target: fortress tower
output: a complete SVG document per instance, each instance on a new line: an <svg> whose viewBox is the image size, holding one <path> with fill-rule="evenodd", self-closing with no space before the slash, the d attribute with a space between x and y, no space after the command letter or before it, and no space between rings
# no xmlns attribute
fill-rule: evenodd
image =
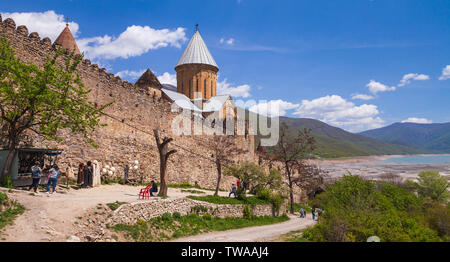
<svg viewBox="0 0 450 262"><path fill-rule="evenodd" d="M192 99L200 98L208 100L212 97L217 95L217 73L219 69L202 38L197 28L196 31L175 67L175 71L177 72L177 92L181 93ZM200 95L195 96L195 93L200 93Z"/></svg>
<svg viewBox="0 0 450 262"><path fill-rule="evenodd" d="M67 22L65 28L58 37L55 41L54 43L58 45L62 46L62 48L69 50L67 51L72 51L74 50L75 55L79 55L81 53L80 52L77 45L75 40L69 28L69 24Z"/></svg>

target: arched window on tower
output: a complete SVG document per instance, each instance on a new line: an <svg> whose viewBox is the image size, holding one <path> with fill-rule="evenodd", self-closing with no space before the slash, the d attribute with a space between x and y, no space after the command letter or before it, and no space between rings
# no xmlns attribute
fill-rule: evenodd
<svg viewBox="0 0 450 262"><path fill-rule="evenodd" d="M204 81L204 91L203 89L204 93L203 91L204 94L203 95L206 100L207 95L206 97L206 78Z"/></svg>
<svg viewBox="0 0 450 262"><path fill-rule="evenodd" d="M213 82L211 79L211 97L214 96L213 91Z"/></svg>
<svg viewBox="0 0 450 262"><path fill-rule="evenodd" d="M184 89L183 80L181 83L181 90L184 95Z"/></svg>
<svg viewBox="0 0 450 262"><path fill-rule="evenodd" d="M197 79L196 84L196 92L199 92L199 84L198 86L199 82Z"/></svg>

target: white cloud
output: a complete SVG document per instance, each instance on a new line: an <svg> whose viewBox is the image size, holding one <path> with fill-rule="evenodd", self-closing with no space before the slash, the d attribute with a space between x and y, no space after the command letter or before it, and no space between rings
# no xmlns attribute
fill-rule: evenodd
<svg viewBox="0 0 450 262"><path fill-rule="evenodd" d="M389 87L379 82L373 81L375 80L370 80L370 82L365 86L369 88L369 90L372 94L376 94L379 92L391 91L395 91L396 89L396 87L395 86Z"/></svg>
<svg viewBox="0 0 450 262"><path fill-rule="evenodd" d="M80 38L76 39L80 51L85 52L85 56L90 59L104 59L127 58L141 55L149 51L169 46L181 48L181 44L187 40L185 33L185 29L180 27L174 30L166 29L154 29L148 26L141 26L133 25L129 27L117 37L107 35L87 38ZM13 18L17 25L26 25L30 32L37 31L41 37L49 37L54 41L64 28L66 23L63 15L57 14L52 10L44 12L3 13L1 13L3 18ZM77 38L79 31L79 24L70 21L69 26L75 38Z"/></svg>
<svg viewBox="0 0 450 262"><path fill-rule="evenodd" d="M177 81L176 74L171 74L167 72L164 73L164 74L157 77L161 84L169 84L175 86L177 86Z"/></svg>
<svg viewBox="0 0 450 262"><path fill-rule="evenodd" d="M448 65L442 70L442 74L439 78L439 80L445 80L450 79L450 65Z"/></svg>
<svg viewBox="0 0 450 262"><path fill-rule="evenodd" d="M57 14L52 10L44 12L16 12L12 13L2 12L1 14L3 19L12 18L15 22L17 26L21 25L25 25L28 29L29 33L34 32L38 32L41 38L48 37L54 42L66 25L65 19L63 15ZM69 22L69 27L75 38L79 32L79 25L74 22Z"/></svg>
<svg viewBox="0 0 450 262"><path fill-rule="evenodd" d="M248 84L240 85L236 87L231 86L232 84L227 82L227 79L222 80L224 81L218 82L217 83L217 94L222 95L230 95L234 97L241 97L246 98L251 96L250 91L251 87Z"/></svg>
<svg viewBox="0 0 450 262"><path fill-rule="evenodd" d="M376 105L366 104L358 106L351 102L347 101L343 98L337 95L330 95L312 100L303 100L299 107L293 114L300 117L317 119L334 126L340 127L353 132L354 132L381 127L384 122L379 116L379 112Z"/></svg>
<svg viewBox="0 0 450 262"><path fill-rule="evenodd" d="M235 40L234 38L230 38L227 40L226 41L223 37L222 39L221 37L220 42L222 44L226 43L228 45L233 45Z"/></svg>
<svg viewBox="0 0 450 262"><path fill-rule="evenodd" d="M429 120L425 118L421 118L411 117L407 119L402 121L402 123L416 123L425 124L429 124L433 122L432 120Z"/></svg>
<svg viewBox="0 0 450 262"><path fill-rule="evenodd" d="M126 78L134 80L135 79L139 78L145 71L145 69L137 71L128 70L124 70L117 73L115 74L118 76L123 79Z"/></svg>
<svg viewBox="0 0 450 262"><path fill-rule="evenodd" d="M363 100L369 100L374 99L374 96L363 94L354 94L353 96L352 94L352 99L354 100L358 99Z"/></svg>
<svg viewBox="0 0 450 262"><path fill-rule="evenodd" d="M285 116L287 112L285 111L295 109L299 107L299 104L296 104L278 99L279 100L262 101L259 103L250 107L249 110L256 113L272 117L279 116Z"/></svg>
<svg viewBox="0 0 450 262"><path fill-rule="evenodd" d="M186 41L185 30L184 28L178 28L172 31L168 29L154 29L148 26L139 26L134 25L130 26L116 38L106 35L102 37L95 37L76 40L81 50L85 51L88 58L102 58L104 59L127 58L141 55L149 51L169 46L180 48L182 43Z"/></svg>
<svg viewBox="0 0 450 262"><path fill-rule="evenodd" d="M404 86L410 83L412 79L413 80L417 80L419 81L428 80L431 78L427 75L423 74L412 73L408 73L410 74L405 74L398 85L399 87Z"/></svg>

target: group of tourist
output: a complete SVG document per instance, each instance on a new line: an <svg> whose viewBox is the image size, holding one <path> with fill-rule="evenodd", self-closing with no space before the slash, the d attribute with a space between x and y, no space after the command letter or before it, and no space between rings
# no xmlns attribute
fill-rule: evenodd
<svg viewBox="0 0 450 262"><path fill-rule="evenodd" d="M317 220L319 216L323 213L323 210L319 208L313 208L312 211L311 210L313 220ZM306 209L305 211L302 207L300 210L300 218L306 218L307 214Z"/></svg>
<svg viewBox="0 0 450 262"><path fill-rule="evenodd" d="M31 174L32 179L32 183L29 188L28 190L29 190L33 189L35 193L38 193L37 189L38 189L42 175L43 174L47 176L48 180L46 193L51 194L55 192L56 187L58 179L61 173L60 169L59 168L56 164L52 165L53 166L48 165L42 170L38 161L34 162L36 163L31 168L32 176ZM52 191L50 191L50 184L52 187Z"/></svg>
<svg viewBox="0 0 450 262"><path fill-rule="evenodd" d="M80 187L84 188L89 187L93 187L93 166L91 162L92 161L88 161L86 165L84 163L80 163L78 168L77 179L77 183Z"/></svg>
<svg viewBox="0 0 450 262"><path fill-rule="evenodd" d="M313 220L317 220L322 214L323 212L323 210L319 208L317 208L317 211L314 207L312 210L312 216ZM317 219L316 218L317 216Z"/></svg>

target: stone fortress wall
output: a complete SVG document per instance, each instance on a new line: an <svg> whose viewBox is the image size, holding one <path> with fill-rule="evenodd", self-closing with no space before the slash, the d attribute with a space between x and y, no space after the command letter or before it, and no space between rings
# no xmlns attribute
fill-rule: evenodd
<svg viewBox="0 0 450 262"><path fill-rule="evenodd" d="M159 157L152 129L159 129L161 139L165 136L171 137L175 140L169 144L171 149L177 149L177 153L171 157L168 166L169 183L176 183L187 182L193 184L197 182L201 187L214 188L217 178L215 166L210 157L211 153L196 142L197 139L212 139L205 136L174 136L171 132L171 121L178 114L171 111L171 102L163 98L160 90L151 88L139 88L127 81L123 81L118 77L95 64L91 64L90 60L85 59L78 65L78 71L87 89L91 89L89 96L90 100L100 105L115 101L112 105L105 110L106 115L101 119L107 126L97 128L92 135L98 147L93 147L79 136L73 135L65 130L60 133L64 140L60 143L45 140L30 133L29 143L23 146L44 147L52 147L56 146L64 150L58 162L63 171L71 169L75 174L79 163L96 160L100 163L100 167L107 165L114 166L117 170L116 175L122 177L125 165L138 160L140 166L139 171L144 173L146 183L152 179L159 182ZM0 15L0 35L5 35L10 42L15 51L16 56L27 62L32 62L38 65L43 65L45 58L53 55L57 48L48 37L41 40L37 32L29 33L25 26L16 26L14 21L9 18L2 21ZM247 154L238 159L245 160L254 160L254 136L239 136L235 135L236 144L249 150ZM223 177L221 187L225 189L230 189L235 177Z"/></svg>

